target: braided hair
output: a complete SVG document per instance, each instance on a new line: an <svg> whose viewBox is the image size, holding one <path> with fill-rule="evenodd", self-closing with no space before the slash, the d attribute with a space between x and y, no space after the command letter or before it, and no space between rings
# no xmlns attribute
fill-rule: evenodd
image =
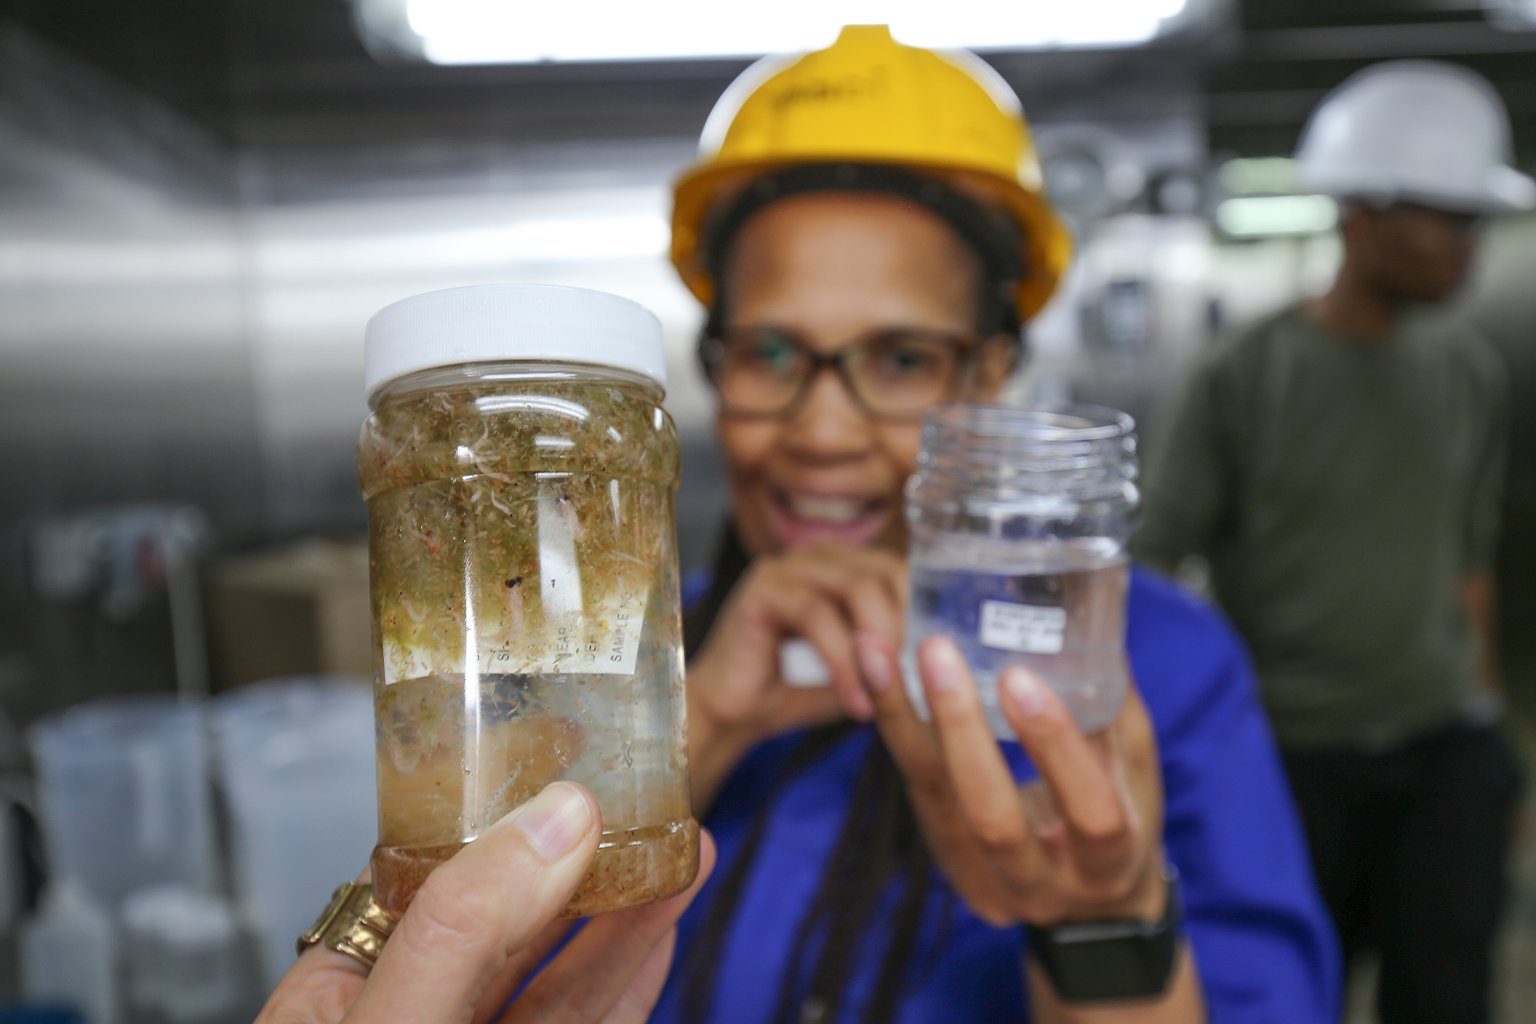
<svg viewBox="0 0 1536 1024"><path fill-rule="evenodd" d="M876 736L855 777L841 829L813 901L798 926L792 947L790 967L781 980L773 1020L778 1024L817 1024L837 1020L845 1013L848 988L865 956L879 956L874 987L858 1017L867 1024L889 1021L894 1017L923 935L933 864L890 752ZM718 967L714 955L722 948L765 841L777 802L792 783L851 735L856 726L841 723L808 730L789 754L773 786L749 824L738 857L720 876L717 892L683 965L682 1018L694 1024L708 1021ZM720 551L710 592L685 618L685 647L690 656L698 649L749 560L734 531L728 531ZM952 898L939 925L940 940L947 930ZM893 890L900 892L894 910L884 911Z"/></svg>

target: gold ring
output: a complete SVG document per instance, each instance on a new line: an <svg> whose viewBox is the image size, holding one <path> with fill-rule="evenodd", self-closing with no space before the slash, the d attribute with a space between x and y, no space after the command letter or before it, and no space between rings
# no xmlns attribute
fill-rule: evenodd
<svg viewBox="0 0 1536 1024"><path fill-rule="evenodd" d="M396 919L373 901L371 884L345 883L336 889L329 903L316 920L297 940L297 950L300 955L313 946L322 945L352 958L368 969L372 968L396 923Z"/></svg>

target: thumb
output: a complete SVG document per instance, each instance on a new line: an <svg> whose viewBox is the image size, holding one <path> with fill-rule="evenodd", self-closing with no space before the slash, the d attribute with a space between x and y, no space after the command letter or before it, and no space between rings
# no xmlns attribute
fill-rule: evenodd
<svg viewBox="0 0 1536 1024"><path fill-rule="evenodd" d="M572 782L553 783L433 871L398 924L347 1020L356 1024L432 1024L470 1020L483 991L505 967L510 956L531 941L564 908L595 854L601 814L592 795Z"/></svg>

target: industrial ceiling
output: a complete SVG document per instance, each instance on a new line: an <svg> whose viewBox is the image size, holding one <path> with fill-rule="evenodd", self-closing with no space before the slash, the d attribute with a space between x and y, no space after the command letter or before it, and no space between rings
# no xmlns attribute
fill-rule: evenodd
<svg viewBox="0 0 1536 1024"><path fill-rule="evenodd" d="M697 130L717 94L746 62L727 60L635 64L447 67L375 61L358 41L346 0L138 0L130 5L111 0L11 0L10 11L33 30L190 115L233 144L250 147L377 145L406 138L486 139L689 135ZM1434 56L1466 63L1494 81L1510 107L1525 164L1536 162L1536 30L1513 32L1490 26L1483 4L1501 0L1339 0L1325 5L1286 0L1237 0L1201 35L1130 51L1056 52L992 56L1035 116L1049 118L1065 97L1088 95L1103 103L1130 103L1149 90L1194 91L1203 107L1210 150L1220 154L1267 155L1289 151L1307 112L1328 88L1365 63L1396 56Z"/></svg>

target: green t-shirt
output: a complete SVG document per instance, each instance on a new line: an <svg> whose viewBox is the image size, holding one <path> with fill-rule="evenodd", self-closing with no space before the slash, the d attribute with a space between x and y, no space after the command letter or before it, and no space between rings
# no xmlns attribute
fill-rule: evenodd
<svg viewBox="0 0 1536 1024"><path fill-rule="evenodd" d="M1385 340L1366 344L1329 332L1293 306L1218 342L1197 365L1174 409L1146 477L1142 528L1133 547L1139 559L1169 571L1191 554L1208 559L1215 596L1249 644L1278 738L1288 747L1387 746L1458 719L1475 703L1477 652L1464 611L1461 584L1470 573L1490 566L1495 542L1503 457L1503 379L1490 348L1467 329L1426 317L1410 316Z"/></svg>

